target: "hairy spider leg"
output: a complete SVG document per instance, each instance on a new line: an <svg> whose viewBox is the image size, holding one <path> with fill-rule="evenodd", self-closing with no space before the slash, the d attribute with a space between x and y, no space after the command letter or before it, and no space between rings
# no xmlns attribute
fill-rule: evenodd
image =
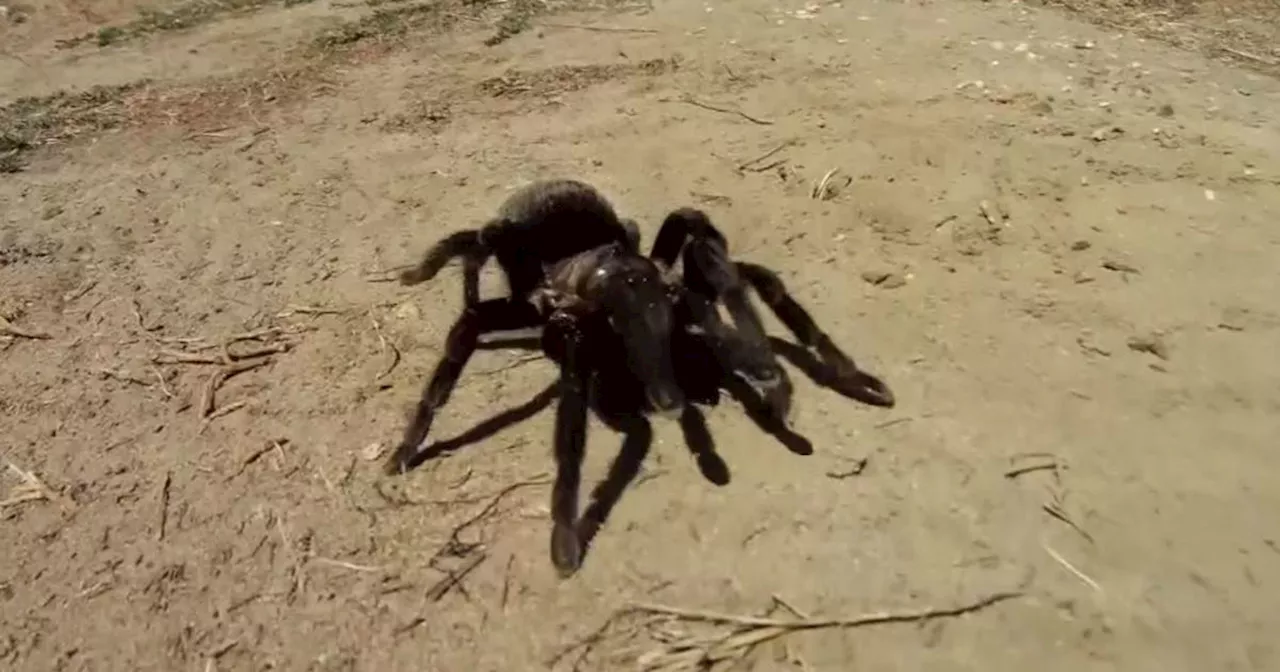
<svg viewBox="0 0 1280 672"><path fill-rule="evenodd" d="M744 379L763 399L773 415L784 422L790 413L793 390L790 380L775 358L761 319L748 298L745 285L728 255L726 239L702 211L692 208L680 208L667 215L655 241L651 254L656 261L669 267L683 251L683 283L692 297L702 296L709 302L722 301L732 318L734 329L728 329L710 303L704 306L693 297L690 301L695 321L707 331L716 345L714 349L726 372Z"/></svg>
<svg viewBox="0 0 1280 672"><path fill-rule="evenodd" d="M558 353L561 365L560 397L556 412L554 439L556 470L551 502L552 532L550 542L550 553L553 564L562 577L568 577L581 566L583 548L577 530L578 500L587 431L588 387L590 380L589 359L583 349L585 339L575 317L566 311L557 311L548 322L543 339L558 339Z"/></svg>
<svg viewBox="0 0 1280 672"><path fill-rule="evenodd" d="M816 323L811 316L788 292L777 274L762 266L747 262L737 262L737 269L763 300L805 348L814 352L823 365L818 382L863 401L885 407L892 407L895 402L893 394L883 382L859 369L854 360L842 351Z"/></svg>
<svg viewBox="0 0 1280 672"><path fill-rule="evenodd" d="M386 465L387 471L392 474L404 472L413 460L418 448L428 434L437 410L446 404L465 366L476 349L479 337L484 334L539 326L542 321L537 309L528 302L509 299L491 299L467 307L451 328L446 340L445 353L424 388L413 418L405 433L402 441Z"/></svg>
<svg viewBox="0 0 1280 672"><path fill-rule="evenodd" d="M400 273L399 279L402 285L415 285L433 279L448 262L457 257L479 261L476 268L483 264L489 254L488 248L484 243L483 229L470 229L455 232L438 241L429 248L417 265ZM501 222L496 220L486 225L487 228Z"/></svg>

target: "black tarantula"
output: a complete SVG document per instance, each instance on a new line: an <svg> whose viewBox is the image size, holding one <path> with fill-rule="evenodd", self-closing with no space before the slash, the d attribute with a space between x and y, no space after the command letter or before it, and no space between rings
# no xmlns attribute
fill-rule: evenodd
<svg viewBox="0 0 1280 672"><path fill-rule="evenodd" d="M816 350L819 360L807 369L819 382L879 405L893 405L892 394L876 379L858 370L787 294L775 275L763 267L730 261L724 237L701 211L683 207L665 219L649 258L640 255L638 228L628 220L620 220L606 200L590 186L577 181L557 180L532 184L506 200L497 218L480 229L455 233L431 248L418 266L400 276L406 285L431 279L454 256L463 256L465 310L449 333L445 355L425 388L413 420L388 465L388 471L400 472L415 462L436 410L444 404L483 333L543 326L542 348L561 368L555 436L557 474L553 488L551 554L554 565L565 577L578 569L587 545L623 487L637 474L652 433L644 414L679 415L687 437L703 437L701 450L690 442L701 465L714 456L705 427L687 399L711 402L721 383L732 375L761 397L765 414L785 423L792 389L745 294L743 278L756 289L809 352ZM626 435L623 449L581 520L578 516L578 495L589 405L608 424ZM510 297L479 301L477 272L490 255L497 257L511 288ZM664 281L683 251L683 283ZM737 329L725 325L714 308L716 300L723 300ZM678 376L673 357L681 360Z"/></svg>
<svg viewBox="0 0 1280 672"><path fill-rule="evenodd" d="M586 252L611 247L632 252L638 248L639 234L635 222L620 219L603 195L586 183L574 180L546 180L525 186L503 201L497 216L479 229L458 231L432 246L417 266L400 274L401 284L412 285L432 279L453 257L462 257L464 270L464 311L448 332L444 355L425 387L412 420L386 469L392 474L406 470L429 432L437 410L446 403L461 373L484 334L544 326L548 318L535 292L546 287L548 266ZM661 412L674 412L683 406L683 395L674 381L669 352L670 303L654 294L662 283L637 283L615 269L600 267L601 294L595 303L608 303L618 322L636 371L640 373L653 406ZM496 257L511 291L507 298L479 300L479 270L491 255ZM631 257L618 255L613 263L625 265Z"/></svg>

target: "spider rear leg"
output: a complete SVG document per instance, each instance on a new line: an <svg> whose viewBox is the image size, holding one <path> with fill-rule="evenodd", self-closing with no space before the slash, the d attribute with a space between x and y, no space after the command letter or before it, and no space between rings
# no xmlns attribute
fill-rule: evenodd
<svg viewBox="0 0 1280 672"><path fill-rule="evenodd" d="M479 336L488 333L534 327L542 322L536 309L526 302L504 299L492 299L467 307L451 328L446 340L444 357L437 365L423 390L414 415L399 445L385 465L388 474L402 473L412 467L419 447L428 434L437 410L447 403L462 371L477 347Z"/></svg>
<svg viewBox="0 0 1280 672"><path fill-rule="evenodd" d="M438 241L429 248L417 265L399 273L400 283L404 285L416 285L433 279L452 259L461 257L463 262L464 282L464 304L470 306L479 303L479 271L493 253L495 246L500 246L502 237L508 236L515 225L512 221L499 217L489 221L479 229L470 229L455 232Z"/></svg>
<svg viewBox="0 0 1280 672"><path fill-rule="evenodd" d="M399 278L402 285L415 285L433 279L448 262L457 257L486 259L488 255L487 247L482 243L482 230L470 229L455 232L440 240L427 250L418 264L400 273Z"/></svg>
<svg viewBox="0 0 1280 672"><path fill-rule="evenodd" d="M805 348L815 353L823 367L818 371L817 381L853 398L879 406L891 407L896 403L893 394L883 382L860 369L818 326L807 311L790 295L779 277L764 266L740 261L736 265L742 277L753 286L762 299Z"/></svg>

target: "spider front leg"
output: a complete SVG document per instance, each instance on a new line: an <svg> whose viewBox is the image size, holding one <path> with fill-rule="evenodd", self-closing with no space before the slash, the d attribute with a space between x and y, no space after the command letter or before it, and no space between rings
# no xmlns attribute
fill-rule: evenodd
<svg viewBox="0 0 1280 672"><path fill-rule="evenodd" d="M550 542L550 553L552 562L562 579L572 575L581 565L584 547L577 528L578 500L587 429L588 395L590 368L583 347L583 332L577 318L567 311L558 311L552 315L544 332L544 342L553 343L561 365L560 397L556 412L554 446L556 470L551 502L552 532Z"/></svg>
<svg viewBox="0 0 1280 672"><path fill-rule="evenodd" d="M711 299L696 291L686 288L679 304L681 320L692 332L690 341L698 346L686 345L684 350L707 350L719 368L718 375L731 377L746 385L763 405L762 412L785 425L790 412L793 390L791 382L785 371L777 363L766 337L762 346L740 330L732 328L721 319ZM704 384L696 379L683 383L693 391L699 390ZM696 277L697 271L695 267L692 272Z"/></svg>
<svg viewBox="0 0 1280 672"><path fill-rule="evenodd" d="M541 319L535 307L524 301L505 299L492 299L468 306L451 328L446 340L444 357L437 365L430 379L424 387L414 415L399 445L385 465L385 470L390 474L403 473L422 460L417 459L418 448L428 434L438 409L447 403L462 371L477 347L479 337L487 333L527 328L540 325Z"/></svg>
<svg viewBox="0 0 1280 672"><path fill-rule="evenodd" d="M737 267L728 256L723 237L707 222L701 232L695 231L692 239L684 251L684 283L692 295L695 315L713 336L717 358L728 372L746 382L765 403L768 412L784 424L790 414L793 390L790 380L776 359L760 317L752 305ZM727 329L712 305L715 300L722 301L732 319L734 329ZM698 307L698 296L710 303L704 308Z"/></svg>
<svg viewBox="0 0 1280 672"><path fill-rule="evenodd" d="M742 277L753 286L762 299L795 336L802 346L816 353L820 365L810 374L817 382L865 403L891 408L895 403L894 395L882 381L858 368L855 362L838 347L818 326L809 314L787 291L780 278L766 267L740 261L736 266Z"/></svg>

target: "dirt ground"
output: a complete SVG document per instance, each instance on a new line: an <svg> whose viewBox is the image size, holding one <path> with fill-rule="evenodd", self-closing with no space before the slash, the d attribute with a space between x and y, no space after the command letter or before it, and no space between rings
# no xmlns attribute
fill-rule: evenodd
<svg viewBox="0 0 1280 672"><path fill-rule="evenodd" d="M686 669L827 670L1277 670L1280 578L1280 348L1280 144L1277 24L1254 5L1032 7L1003 1L634 3L223 0L148 9L133 1L26 0L0 11L0 309L0 470L0 667L10 670L553 670ZM576 578L557 580L546 555L552 411L546 410L399 478L379 473L460 306L458 270L412 289L379 280L449 231L477 225L515 185L548 176L579 176L597 185L652 238L664 213L686 203L706 209L729 234L734 254L775 268L835 340L897 393L895 409L865 407L817 386L797 371L796 428L815 448L797 456L763 433L729 400L706 412L732 481L719 488L700 476L674 423L660 420L645 474L623 497ZM555 367L525 350L478 353L432 433L451 438L531 399L555 379ZM637 603L788 620L975 606L968 614L839 628L721 622L628 607ZM586 483L599 479L619 440L593 420ZM215 388L227 354L248 368ZM485 291L502 291L492 268Z"/></svg>

